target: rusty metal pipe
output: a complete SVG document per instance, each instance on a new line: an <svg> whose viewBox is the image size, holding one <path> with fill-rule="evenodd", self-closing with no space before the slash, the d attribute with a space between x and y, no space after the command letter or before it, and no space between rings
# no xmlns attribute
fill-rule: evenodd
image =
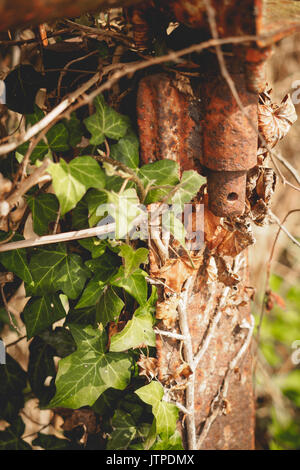
<svg viewBox="0 0 300 470"><path fill-rule="evenodd" d="M246 172L257 164L257 135L254 128L250 125L247 119L238 106L227 84L222 76L218 74L215 78L207 77L202 90L204 105L203 134L203 152L200 163L207 169L207 179L210 210L217 216L237 216L244 213L246 188ZM245 111L256 127L257 125L257 111L258 95L251 93L247 90L246 81L243 73L231 73Z"/></svg>

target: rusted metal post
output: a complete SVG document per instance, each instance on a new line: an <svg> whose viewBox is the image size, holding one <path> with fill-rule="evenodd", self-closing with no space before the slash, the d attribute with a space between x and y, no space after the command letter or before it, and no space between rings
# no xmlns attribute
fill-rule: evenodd
<svg viewBox="0 0 300 470"><path fill-rule="evenodd" d="M192 347L195 364L192 380L194 384L194 409L195 427L200 449L252 449L254 445L254 408L251 371L251 353L247 351L241 362L231 371L230 365L243 345L245 330L238 325L250 325L249 299L245 293L243 307L239 303L240 296L236 295L236 285L226 286L216 278L209 279L210 267L214 270L216 252L222 255L222 234L217 244L215 238L221 220L209 211L206 199L205 204L205 222L206 246L201 255L190 252L198 260L197 270L184 273L186 269L186 259L178 259L169 264L165 274L164 267L159 265L155 256L151 256L150 274L154 277L161 277L167 285L173 278L181 278L182 282L177 282L178 297L186 279L193 277L193 286L187 306L188 325L192 340ZM142 159L146 163L163 157L176 160L182 170L199 168L199 162L202 158L203 150L201 144L205 130L204 122L206 117L197 100L179 90L183 86L174 79L165 74L159 74L142 79L138 93L137 107ZM180 342L162 335L157 335L157 349L159 378L167 390L171 390L178 401L185 401L186 368L183 367ZM238 289L246 292L247 284L247 253L241 253L235 260L233 256L226 258L241 279ZM161 320L157 326L162 331L180 332L178 322L168 328ZM161 289L159 308L168 308L165 291ZM218 393L225 386L228 390L225 397L217 403ZM249 138L249 145L251 152L257 141L254 135L254 144ZM221 411L214 418L215 404ZM190 443L186 442L187 448L191 448ZM185 421L189 424L189 416Z"/></svg>

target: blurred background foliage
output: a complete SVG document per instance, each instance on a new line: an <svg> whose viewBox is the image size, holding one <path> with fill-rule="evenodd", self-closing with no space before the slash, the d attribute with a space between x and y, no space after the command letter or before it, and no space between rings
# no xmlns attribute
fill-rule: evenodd
<svg viewBox="0 0 300 470"><path fill-rule="evenodd" d="M260 336L260 344L257 361L256 370L257 417L256 424L256 448L275 450L300 450L300 249L281 231L275 250L271 266L270 289L274 294L271 298L274 307L264 315ZM295 35L285 39L274 48L274 53L268 65L267 78L275 102L280 102L287 92L299 98L300 78L300 35ZM275 224L256 229L256 245L250 250L251 284L256 290L253 312L258 325L264 293L266 270L272 244L278 228ZM279 152L300 173L299 145L300 125L300 104L294 101L298 118L288 135L279 145ZM279 179L272 204L272 211L282 220L289 211L300 207L300 198L298 192L282 184ZM300 212L296 212L287 219L285 225L293 236L300 241ZM288 180L295 184L293 176L280 167Z"/></svg>

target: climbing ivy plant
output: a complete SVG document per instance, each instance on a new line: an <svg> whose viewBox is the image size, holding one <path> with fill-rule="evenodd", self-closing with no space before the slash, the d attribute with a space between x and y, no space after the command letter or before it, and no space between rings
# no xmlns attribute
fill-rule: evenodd
<svg viewBox="0 0 300 470"><path fill-rule="evenodd" d="M108 106L102 94L95 99L93 112L82 121L74 114L52 127L29 155L33 172L45 158L52 160L48 168L52 185L34 186L26 193L27 215L31 213L33 230L38 237L56 232L75 231L115 221L115 234L108 237L92 237L36 247L24 248L0 253L1 271L14 273L14 287L24 282L27 302L21 316L26 328L26 337L30 341L28 371L24 370L7 352L6 365L0 365L0 418L11 424L0 435L0 449L26 449L31 447L22 439L24 426L19 413L28 397L37 397L41 408L52 408L57 414L62 409L87 409L94 413L98 424L93 431L98 437L93 444L96 448L117 449L182 449L181 437L176 430L179 408L165 400L163 387L156 378L151 379L139 374L138 360L141 354L150 358L155 356L155 307L157 299L156 287L148 283L147 271L148 255L147 240L139 239L131 240L123 227L132 227L135 218L142 214L141 205L159 202L171 203L171 197L180 206L195 197L204 179L194 171L185 171L180 178L176 162L169 160L159 161L141 166L139 160L139 142L128 117L120 114ZM83 448L83 443L69 434L67 440L40 433L33 443L46 449ZM25 142L10 157L11 162L22 163L30 145ZM34 113L26 116L27 129L44 117L43 111L36 106ZM12 328L7 313L3 307L0 312L1 326L7 324ZM19 228L10 241L22 240L22 225ZM0 240L6 240L9 234L3 231ZM98 211L105 203L106 211ZM130 210L123 210L127 203Z"/></svg>

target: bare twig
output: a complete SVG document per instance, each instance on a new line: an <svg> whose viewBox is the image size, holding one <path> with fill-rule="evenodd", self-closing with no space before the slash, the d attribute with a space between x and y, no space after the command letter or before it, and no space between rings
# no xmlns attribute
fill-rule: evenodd
<svg viewBox="0 0 300 470"><path fill-rule="evenodd" d="M186 407L188 411L188 414L186 418L187 422L187 432L188 450L196 450L196 435L195 412L195 373L192 342L192 339L189 327L187 311L191 289L193 284L193 277L190 277L186 282L184 291L182 292L178 307L179 321L180 329L185 339L183 342L184 346L184 359L190 367L192 371L187 383L186 390Z"/></svg>
<svg viewBox="0 0 300 470"><path fill-rule="evenodd" d="M154 328L154 332L159 335L168 337L174 339L176 339L182 341L186 339L184 335L179 334L163 330L157 329L159 328Z"/></svg>
<svg viewBox="0 0 300 470"><path fill-rule="evenodd" d="M16 205L22 196L33 186L40 182L41 177L43 176L51 162L49 159L45 159L40 167L37 168L29 177L25 179L13 193L8 197L6 201L7 201L11 208ZM51 177L47 175L49 181Z"/></svg>
<svg viewBox="0 0 300 470"><path fill-rule="evenodd" d="M33 247L63 242L70 241L92 237L107 234L115 231L116 227L116 223L112 223L107 225L94 227L77 231L67 232L52 235L48 235L40 237L8 243L0 246L0 252L4 252L24 248ZM137 217L133 224L138 224L144 220L145 214L141 214L143 215Z"/></svg>

